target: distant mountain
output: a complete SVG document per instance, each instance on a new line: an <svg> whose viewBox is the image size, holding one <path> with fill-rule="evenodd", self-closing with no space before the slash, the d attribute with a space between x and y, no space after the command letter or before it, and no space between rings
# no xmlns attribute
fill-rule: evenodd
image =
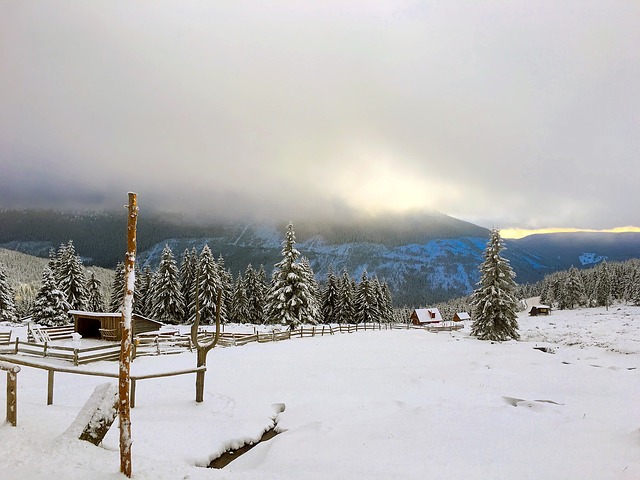
<svg viewBox="0 0 640 480"><path fill-rule="evenodd" d="M478 267L490 233L487 229L438 213L420 215L349 219L330 222L294 221L298 250L309 259L318 279L324 279L329 268L338 273L344 268L357 279L366 268L369 275L376 275L390 284L396 305L423 305L470 293L479 279ZM244 271L249 262L255 267L263 265L269 275L274 264L280 260L280 251L286 223L193 222L177 216L141 215L138 221L138 262L156 267L164 244L169 244L178 260L185 249L200 251L206 242L216 256L222 255L226 266L235 275ZM71 239L86 265L94 264L112 268L123 259L126 248L126 211L114 213L73 213L0 210L0 246L45 257L49 250ZM505 253L516 273L518 283L530 283L540 280L545 274L575 266L587 268L607 257L609 261L640 257L640 234L547 234L506 241L507 249Z"/></svg>
<svg viewBox="0 0 640 480"><path fill-rule="evenodd" d="M511 242L525 250L532 251L547 258L549 268L556 270L564 270L574 266L578 268L587 268L606 259L608 261L622 261L634 258L640 258L640 233L635 232L617 233L574 232L570 233L536 234Z"/></svg>

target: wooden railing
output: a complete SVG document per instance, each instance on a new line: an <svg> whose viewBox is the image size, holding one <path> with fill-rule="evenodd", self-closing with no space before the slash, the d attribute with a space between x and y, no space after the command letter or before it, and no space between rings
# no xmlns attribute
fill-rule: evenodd
<svg viewBox="0 0 640 480"><path fill-rule="evenodd" d="M21 365L40 369L47 370L48 374L47 389L47 405L52 405L54 396L54 377L55 373L64 373L104 377L118 379L118 373L110 372L102 372L71 367L65 367L58 365L43 364L36 361L25 358L17 358L11 355L0 355L0 369L6 369L1 367L5 361L12 367L14 372L20 371L20 367L15 367L12 365ZM156 378L161 378L186 374L195 373L199 371L206 371L206 367L196 367L196 368L138 375L131 375L131 387L130 404L132 409L135 405L135 394L136 382L140 380Z"/></svg>
<svg viewBox="0 0 640 480"><path fill-rule="evenodd" d="M120 351L120 344L103 345L84 348L79 348L57 345L49 342L39 343L25 342L17 339L7 348L2 348L1 352L15 355L20 354L28 355L45 358L58 358L72 362L74 366L102 360L113 360L118 359Z"/></svg>

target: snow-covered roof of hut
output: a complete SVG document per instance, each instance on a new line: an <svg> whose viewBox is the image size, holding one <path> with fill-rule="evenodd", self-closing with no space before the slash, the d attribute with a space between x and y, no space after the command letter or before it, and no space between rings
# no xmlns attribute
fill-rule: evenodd
<svg viewBox="0 0 640 480"><path fill-rule="evenodd" d="M533 305L530 310L534 309L550 309L551 307L547 305Z"/></svg>
<svg viewBox="0 0 640 480"><path fill-rule="evenodd" d="M94 312L78 310L69 310L68 313L72 315L81 315L87 317L121 317L123 314L116 312L117 313L109 312Z"/></svg>
<svg viewBox="0 0 640 480"><path fill-rule="evenodd" d="M469 320L470 318L470 317L469 313L465 312L457 312L456 314L459 319L462 320Z"/></svg>
<svg viewBox="0 0 640 480"><path fill-rule="evenodd" d="M420 309L415 309L414 311L418 320L420 323L441 322L442 318L438 308L424 308Z"/></svg>

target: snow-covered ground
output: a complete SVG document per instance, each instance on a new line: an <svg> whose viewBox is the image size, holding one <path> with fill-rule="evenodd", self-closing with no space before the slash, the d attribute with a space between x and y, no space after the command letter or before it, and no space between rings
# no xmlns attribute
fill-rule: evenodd
<svg viewBox="0 0 640 480"><path fill-rule="evenodd" d="M640 479L640 307L614 306L607 311L603 308L553 312L550 317L520 317L522 341L491 344L468 336L469 326L458 332L430 333L414 330L364 332L216 349L209 353L204 404L195 404L194 375L139 381L132 417L134 479L419 479ZM47 372L24 366L18 376L18 426L0 425L0 477L4 479L124 479L119 472L118 429L115 423L100 448L64 434L102 378L58 373L56 377L54 405L46 406ZM284 403L287 409L277 417L281 434L257 446L221 470L201 468L226 448L257 439L272 423L277 403ZM193 353L139 358L132 363L134 373L180 369L196 366ZM92 369L117 371L113 361L90 365ZM4 411L6 378L2 373L0 383L0 408ZM541 352L533 347L549 347L555 354Z"/></svg>

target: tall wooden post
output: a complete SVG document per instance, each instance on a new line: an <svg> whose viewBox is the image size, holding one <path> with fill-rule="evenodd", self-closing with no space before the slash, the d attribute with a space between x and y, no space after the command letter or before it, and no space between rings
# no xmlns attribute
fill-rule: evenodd
<svg viewBox="0 0 640 480"><path fill-rule="evenodd" d="M132 473L131 456L131 444L130 395L130 368L132 339L131 330L135 276L134 269L137 242L136 235L136 229L138 209L137 202L137 194L129 192L127 236L127 252L125 262L125 293L122 314L122 331L119 372L119 398L118 409L120 433L120 471L130 478Z"/></svg>

